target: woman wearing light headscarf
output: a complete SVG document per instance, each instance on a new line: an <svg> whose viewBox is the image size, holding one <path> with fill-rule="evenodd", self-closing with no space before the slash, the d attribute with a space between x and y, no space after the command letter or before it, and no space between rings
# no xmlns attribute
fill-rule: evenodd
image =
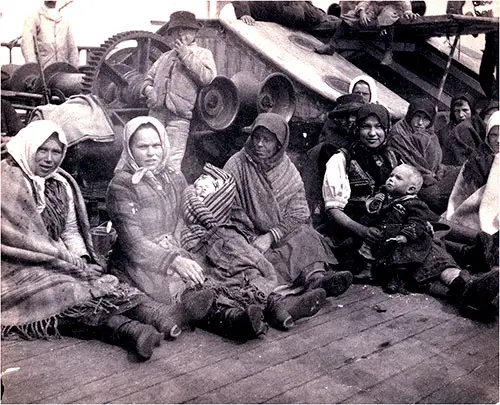
<svg viewBox="0 0 500 405"><path fill-rule="evenodd" d="M67 151L67 141L63 130L53 122L42 120L32 122L7 144L8 158L1 161L2 177L2 217L1 222L2 274L1 292L2 306L2 338L14 331L26 338L46 338L50 336L69 333L81 338L84 333L117 344L131 346L143 360L150 358L155 346L159 345L162 335L158 332L169 333L170 319L162 317L162 305L153 302L138 290L124 283L119 282L116 277L104 274L102 267L98 265L91 238L89 225L82 196L74 179L59 167ZM136 310L155 304L158 310L154 319L146 319Z"/></svg>
<svg viewBox="0 0 500 405"><path fill-rule="evenodd" d="M314 290L325 290L327 296L337 296L345 292L352 282L352 275L348 272L336 272L330 269L337 262L326 241L312 226L303 183L298 171L286 153L290 135L288 125L282 116L272 113L259 114L251 127L251 135L243 148L229 159L224 168L228 172L234 176L237 188L236 207L233 215L240 218L254 236L252 243L272 263L282 282L291 283Z"/></svg>
<svg viewBox="0 0 500 405"><path fill-rule="evenodd" d="M377 89L376 84L373 78L367 75L360 75L351 80L348 91L349 94L355 94L360 95L363 99L364 103L378 103L377 94Z"/></svg>
<svg viewBox="0 0 500 405"><path fill-rule="evenodd" d="M265 333L266 327L263 321L263 313L256 300L241 293L238 288L228 289L208 277L200 264L201 260L181 247L180 234L183 225L181 212L183 191L187 185L183 175L167 165L169 154L169 145L165 129L159 121L152 117L137 117L125 124L123 140L123 151L107 193L107 210L117 231L118 237L110 257L110 267L112 272L144 292L150 297L175 308L172 315L181 327L195 324L210 331L239 340L247 340Z"/></svg>

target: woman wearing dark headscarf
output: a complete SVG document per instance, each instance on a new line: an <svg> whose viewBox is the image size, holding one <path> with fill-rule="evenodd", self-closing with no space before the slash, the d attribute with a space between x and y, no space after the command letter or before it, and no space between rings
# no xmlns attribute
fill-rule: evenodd
<svg viewBox="0 0 500 405"><path fill-rule="evenodd" d="M457 166L461 166L478 146L485 140L485 126L483 122L476 112L475 100L469 94L461 94L452 99L450 107L450 122L438 131L438 136L443 152L443 164Z"/></svg>
<svg viewBox="0 0 500 405"><path fill-rule="evenodd" d="M335 251L339 259L349 258L352 249L346 249L346 242L353 249L358 249L364 239L376 243L381 234L377 229L367 227L359 222L361 218L366 212L366 201L379 187L383 185L392 171L401 161L397 154L387 147L387 137L390 127L390 115L386 108L381 105L369 103L362 106L357 113L358 140L353 143L349 149L341 149L331 157L327 164L323 185L323 196L326 210L330 219L325 231L332 239L337 248Z"/></svg>
<svg viewBox="0 0 500 405"><path fill-rule="evenodd" d="M450 193L459 171L458 167L442 165L442 150L438 138L432 129L436 115L435 105L429 99L418 99L410 103L406 117L397 122L390 132L388 145L396 151L404 162L417 168L423 176L424 183L419 195L435 213L440 214L445 211Z"/></svg>
<svg viewBox="0 0 500 405"><path fill-rule="evenodd" d="M334 272L328 269L337 262L324 238L312 228L309 209L305 196L304 185L299 173L286 153L289 140L289 131L288 124L280 115L265 112L257 117L251 127L251 135L242 150L233 155L223 168L234 176L237 188L236 206L235 215L240 214L255 235L253 245L265 255L284 282L289 282L313 288L319 287L324 288L329 296L338 296L348 288L352 281L352 275L348 272Z"/></svg>
<svg viewBox="0 0 500 405"><path fill-rule="evenodd" d="M33 121L7 144L8 159L2 160L2 219L1 223L2 273L1 293L2 303L2 337L12 331L30 339L68 333L76 337L90 336L121 345L131 346L144 359L150 358L163 333L168 336L171 327L165 306L149 299L138 290L110 275L105 275L94 251L83 198L74 179L59 167L67 151L67 139L61 128L51 121ZM154 316L145 317L141 315L152 305L155 309Z"/></svg>
<svg viewBox="0 0 500 405"><path fill-rule="evenodd" d="M107 210L117 230L118 237L110 258L110 266L114 274L138 288L152 298L173 307L172 316L180 327L195 324L216 333L240 340L252 339L265 332L266 326L263 321L263 313L258 296L250 294L245 295L238 286L227 288L216 282L207 274L208 270L201 267L202 260L181 247L180 240L182 225L181 205L183 191L187 185L183 175L168 166L169 145L165 129L159 121L152 117L136 117L127 123L124 129L123 151L107 193Z"/></svg>

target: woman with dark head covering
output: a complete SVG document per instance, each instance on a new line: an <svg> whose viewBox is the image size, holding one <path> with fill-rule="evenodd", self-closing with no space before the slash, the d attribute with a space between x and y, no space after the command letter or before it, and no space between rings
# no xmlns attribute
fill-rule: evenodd
<svg viewBox="0 0 500 405"><path fill-rule="evenodd" d="M442 165L442 151L438 138L432 129L436 115L435 105L429 99L417 99L410 103L406 117L395 124L390 133L389 146L396 151L404 162L417 168L423 176L424 183L419 195L435 213L440 214L445 211L450 193L459 171L457 167Z"/></svg>
<svg viewBox="0 0 500 405"><path fill-rule="evenodd" d="M338 296L348 288L352 281L352 275L348 272L334 272L328 269L337 262L325 240L311 225L309 208L305 196L304 185L298 171L286 153L290 135L287 122L279 115L272 113L265 113L258 115L251 127L251 134L244 147L229 159L224 169L235 177L237 189L235 216L239 215L254 235L253 245L264 254L273 265L282 281L312 288L322 287L329 296Z"/></svg>
<svg viewBox="0 0 500 405"><path fill-rule="evenodd" d="M443 152L443 164L457 166L461 166L478 146L484 141L485 135L485 124L477 114L475 100L468 94L461 94L454 97L451 102L450 109L450 119L449 123L438 131L438 136Z"/></svg>
<svg viewBox="0 0 500 405"><path fill-rule="evenodd" d="M339 258L349 258L351 250L345 249L346 237L353 249L357 249L364 239L376 242L380 236L378 230L362 225L359 221L366 211L366 201L379 187L383 185L392 171L401 161L397 154L387 147L390 124L390 115L386 108L381 105L371 103L361 106L357 114L358 140L353 143L349 149L341 149L331 157L327 164L323 185L323 196L326 210L330 220L324 232L332 237L335 245L342 248L334 251Z"/></svg>
<svg viewBox="0 0 500 405"><path fill-rule="evenodd" d="M264 315L257 294L245 296L239 285L228 287L216 282L210 273L210 269L202 267L202 259L182 248L180 242L183 222L181 212L183 192L187 184L182 174L168 166L169 145L164 126L153 117L136 117L127 123L124 129L123 151L107 193L107 206L108 212L117 230L118 237L110 258L112 272L122 279L127 281L154 299L172 307L172 316L178 326L196 325L218 334L239 340L247 340L265 333Z"/></svg>
<svg viewBox="0 0 500 405"><path fill-rule="evenodd" d="M84 334L120 345L131 346L143 360L149 358L163 335L168 336L173 326L164 305L151 300L138 290L125 283L120 283L116 277L105 274L94 251L83 198L74 179L60 167L67 151L67 139L61 128L51 121L33 121L7 144L8 159L2 160L2 281L1 285L2 303L2 337L12 331L28 338L44 338L61 333L68 333L80 338ZM148 317L142 316L152 307L156 310Z"/></svg>

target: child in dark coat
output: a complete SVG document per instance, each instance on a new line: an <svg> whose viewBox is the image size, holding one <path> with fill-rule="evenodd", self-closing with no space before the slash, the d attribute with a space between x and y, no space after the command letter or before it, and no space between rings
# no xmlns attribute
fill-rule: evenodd
<svg viewBox="0 0 500 405"><path fill-rule="evenodd" d="M422 176L416 168L406 164L401 164L394 169L379 193L367 200L367 208L369 215L366 221L379 230L380 236L380 242L375 246L370 246L365 242L358 252L367 260L373 264L373 275L388 293L407 293L406 288L414 289L419 284L431 281L439 276L444 269L457 267L452 258L438 242L434 240L432 227L429 221L434 215L423 201L419 199L417 195L422 185Z"/></svg>

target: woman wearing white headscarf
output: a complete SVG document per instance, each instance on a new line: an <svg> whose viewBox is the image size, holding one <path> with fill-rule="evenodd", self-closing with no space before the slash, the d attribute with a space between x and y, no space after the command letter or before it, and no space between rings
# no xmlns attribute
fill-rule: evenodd
<svg viewBox="0 0 500 405"><path fill-rule="evenodd" d="M27 338L45 338L62 333L70 333L78 337L83 333L91 333L93 337L132 347L142 359L151 358L154 347L158 345L162 336L159 332L162 319L158 318L149 322L131 312L143 305L148 298L138 290L118 281L116 277L104 274L102 267L98 265L91 238L89 225L82 196L74 179L59 167L67 151L67 141L63 130L53 122L43 120L32 122L7 144L8 157L1 162L2 176L1 239L2 257L1 288L2 310L2 338L13 332Z"/></svg>
<svg viewBox="0 0 500 405"><path fill-rule="evenodd" d="M357 94L364 98L363 99L364 103L378 103L377 96L377 89L376 84L373 78L367 75L361 75L352 79L349 85L348 94Z"/></svg>

